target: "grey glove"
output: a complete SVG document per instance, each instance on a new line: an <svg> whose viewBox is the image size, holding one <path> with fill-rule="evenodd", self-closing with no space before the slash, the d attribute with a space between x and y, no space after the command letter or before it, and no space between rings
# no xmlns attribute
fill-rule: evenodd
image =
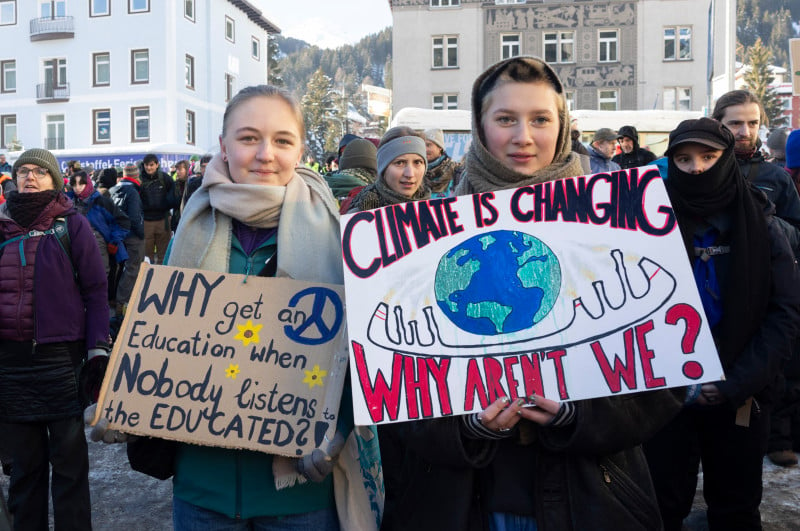
<svg viewBox="0 0 800 531"><path fill-rule="evenodd" d="M309 480L317 483L321 482L332 472L334 464L345 444L345 439L341 432L336 431L335 435L328 447L327 453L321 449L316 449L310 454L302 457L297 460L297 472Z"/></svg>
<svg viewBox="0 0 800 531"><path fill-rule="evenodd" d="M118 430L108 428L109 422L105 417L101 417L93 427L90 433L90 439L95 442L116 443L122 443L135 439L135 436L129 435ZM84 410L84 421L86 425L90 425L96 413L97 404L92 404Z"/></svg>

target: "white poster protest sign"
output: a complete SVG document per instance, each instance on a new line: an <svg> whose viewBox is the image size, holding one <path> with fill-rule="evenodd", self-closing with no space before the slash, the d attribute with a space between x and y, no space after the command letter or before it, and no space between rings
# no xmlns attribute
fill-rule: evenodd
<svg viewBox="0 0 800 531"><path fill-rule="evenodd" d="M654 166L543 183L511 190L403 204L342 216L342 238L355 423L373 424L462 414L481 410L502 395L514 399L535 393L561 402L720 380L723 373L697 290L678 226L660 175Z"/></svg>

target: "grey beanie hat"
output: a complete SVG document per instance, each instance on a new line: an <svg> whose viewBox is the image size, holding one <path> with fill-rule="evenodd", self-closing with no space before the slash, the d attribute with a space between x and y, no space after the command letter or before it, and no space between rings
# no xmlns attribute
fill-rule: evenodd
<svg viewBox="0 0 800 531"><path fill-rule="evenodd" d="M424 131L424 135L427 140L432 142L443 150L445 150L443 130L438 128L433 128Z"/></svg>
<svg viewBox="0 0 800 531"><path fill-rule="evenodd" d="M790 130L782 127L774 130L769 135L767 139L767 146L774 157L781 158L785 158L786 152L786 146Z"/></svg>
<svg viewBox="0 0 800 531"><path fill-rule="evenodd" d="M54 187L57 191L63 191L64 185L64 180L58 162L52 153L47 150L39 148L33 148L24 152L15 162L12 169L12 177L16 179L18 168L25 164L32 164L48 170L53 181Z"/></svg>
<svg viewBox="0 0 800 531"><path fill-rule="evenodd" d="M377 149L371 141L361 138L357 138L349 142L346 146L339 160L339 169L342 170L356 168L365 168L373 171L377 171Z"/></svg>
<svg viewBox="0 0 800 531"><path fill-rule="evenodd" d="M420 156L424 162L427 172L427 161L424 140L418 136L401 136L393 139L385 143L377 150L378 172L378 176L381 178L385 170L393 160L402 155L409 154L416 154Z"/></svg>

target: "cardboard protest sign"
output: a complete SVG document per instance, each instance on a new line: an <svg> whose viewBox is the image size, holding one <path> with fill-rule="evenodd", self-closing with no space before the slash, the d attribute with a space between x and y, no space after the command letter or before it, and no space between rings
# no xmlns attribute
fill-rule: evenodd
<svg viewBox="0 0 800 531"><path fill-rule="evenodd" d="M561 402L720 380L723 373L692 275L683 242L660 175L653 166L549 182L512 190L397 205L342 217L342 232L355 419L360 425L462 414L481 410L502 395L512 399L536 393Z"/></svg>
<svg viewBox="0 0 800 531"><path fill-rule="evenodd" d="M248 449L293 457L308 453L334 436L347 360L344 342L343 287L277 278L266 278L143 264L101 388L95 423L102 415L110 421L110 427L126 432L206 445Z"/></svg>

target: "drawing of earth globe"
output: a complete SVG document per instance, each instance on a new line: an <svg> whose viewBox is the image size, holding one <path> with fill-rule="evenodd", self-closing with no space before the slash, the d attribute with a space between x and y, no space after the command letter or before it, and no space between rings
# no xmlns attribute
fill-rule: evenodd
<svg viewBox="0 0 800 531"><path fill-rule="evenodd" d="M536 237L517 231L500 230L474 236L447 252L439 261L435 279L435 295L439 307L453 324L464 331L480 335L495 335L515 332L530 328L540 321L551 311L560 291L562 276L559 261L550 248Z"/></svg>

